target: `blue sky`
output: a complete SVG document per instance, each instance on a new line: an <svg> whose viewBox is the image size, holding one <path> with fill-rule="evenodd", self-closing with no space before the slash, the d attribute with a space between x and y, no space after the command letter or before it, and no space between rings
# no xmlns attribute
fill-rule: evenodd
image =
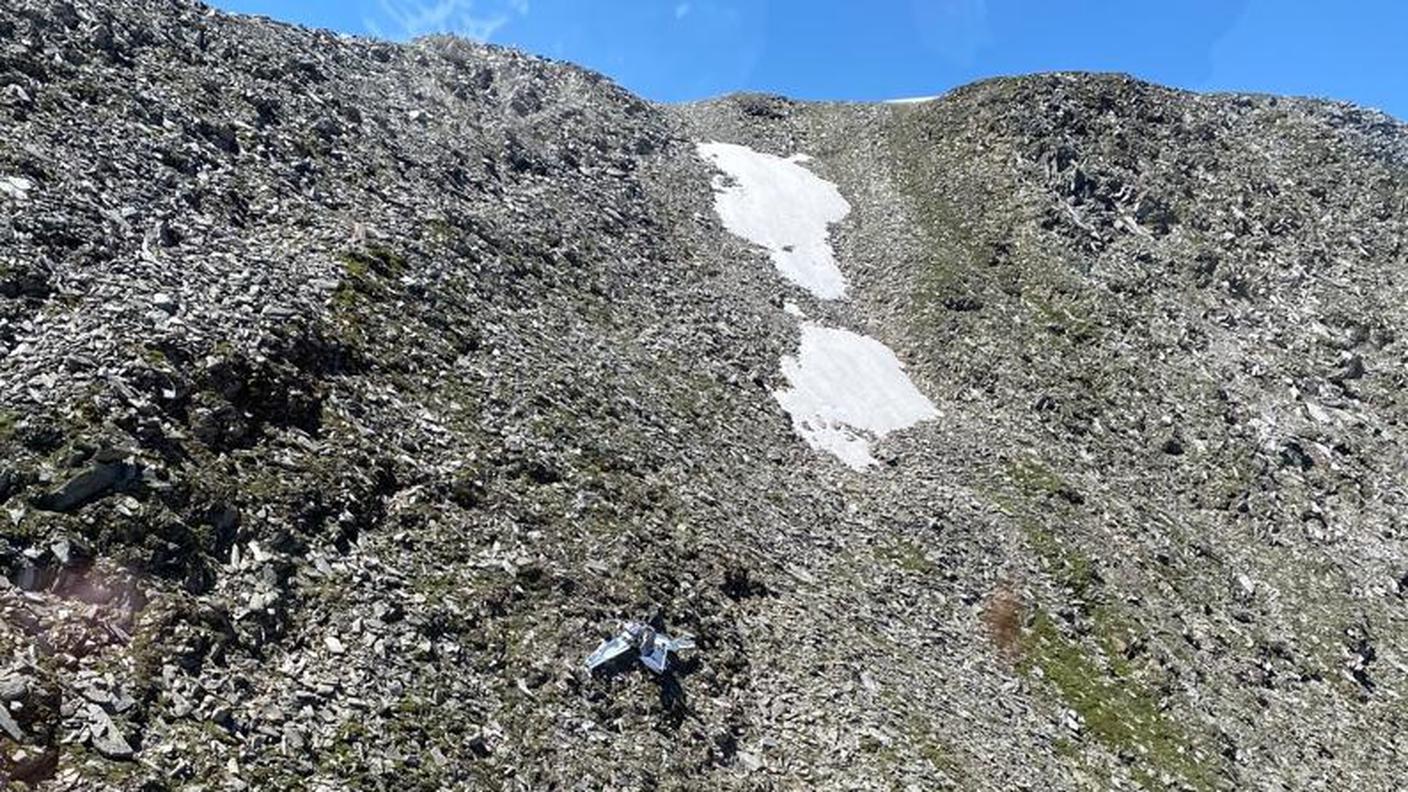
<svg viewBox="0 0 1408 792"><path fill-rule="evenodd" d="M1186 0L1162 3L1103 0L442 0L214 0L218 7L353 33L399 39L430 32L455 32L590 66L647 98L665 101L689 100L739 90L763 90L812 99L875 99L934 94L983 77L1065 69L1121 71L1161 83L1201 90L1240 90L1332 97L1377 107L1408 120L1408 3L1385 0Z"/></svg>

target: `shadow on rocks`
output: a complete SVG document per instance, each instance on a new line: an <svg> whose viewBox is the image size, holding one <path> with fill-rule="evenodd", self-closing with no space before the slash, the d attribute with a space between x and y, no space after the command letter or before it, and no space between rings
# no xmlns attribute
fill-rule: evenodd
<svg viewBox="0 0 1408 792"><path fill-rule="evenodd" d="M664 726L671 731L677 730L689 715L687 692L683 681L698 668L697 660L676 661L661 674L655 674L639 665L634 654L628 654L614 659L591 673L593 677L614 680L633 670L652 679L658 686Z"/></svg>
<svg viewBox="0 0 1408 792"><path fill-rule="evenodd" d="M691 658L669 668L656 678L660 689L660 702L665 725L672 731L677 730L689 714L688 697L683 681L698 668L698 660Z"/></svg>

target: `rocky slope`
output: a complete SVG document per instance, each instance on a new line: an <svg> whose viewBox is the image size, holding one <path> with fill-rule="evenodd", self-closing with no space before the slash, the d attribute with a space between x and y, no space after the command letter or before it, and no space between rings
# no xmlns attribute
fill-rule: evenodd
<svg viewBox="0 0 1408 792"><path fill-rule="evenodd" d="M186 0L17 1L0 8L0 692L0 774L51 789L729 788L1392 789L1401 775L1408 577L1400 442L1408 130L1391 118L1347 105L1266 97L1191 95L1110 76L1054 75L984 82L919 105L818 105L747 95L682 108L651 105L578 68L448 38L393 46L223 15ZM859 473L801 443L774 396L801 331L782 304L888 344L941 415L876 444L883 467ZM832 231L848 298L822 301L779 277L761 251L726 232L714 214L713 169L695 151L707 139L815 158L805 166L836 185L853 209ZM664 677L631 666L589 676L581 659L626 618L697 637Z"/></svg>

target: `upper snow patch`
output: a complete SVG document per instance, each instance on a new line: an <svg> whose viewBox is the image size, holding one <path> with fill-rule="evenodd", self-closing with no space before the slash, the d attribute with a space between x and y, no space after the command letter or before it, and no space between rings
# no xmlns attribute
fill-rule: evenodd
<svg viewBox="0 0 1408 792"><path fill-rule="evenodd" d="M716 211L727 230L766 248L780 274L824 300L844 297L848 283L837 265L828 237L828 226L846 217L851 208L833 183L823 180L799 164L808 160L800 155L786 159L738 145L722 143L699 143L699 153L731 178L716 180Z"/></svg>
<svg viewBox="0 0 1408 792"><path fill-rule="evenodd" d="M892 349L877 340L845 330L804 323L799 356L783 358L782 370L792 388L775 392L774 397L792 418L794 427L811 447L832 453L853 469L864 470L877 462L870 453L869 435L878 439L895 431L938 416L937 408L912 383Z"/></svg>

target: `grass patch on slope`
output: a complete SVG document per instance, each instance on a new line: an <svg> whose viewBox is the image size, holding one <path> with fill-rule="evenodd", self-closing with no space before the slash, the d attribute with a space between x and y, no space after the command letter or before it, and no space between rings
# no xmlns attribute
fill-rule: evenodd
<svg viewBox="0 0 1408 792"><path fill-rule="evenodd" d="M19 413L9 410L0 409L0 442L9 440L13 437L20 419Z"/></svg>
<svg viewBox="0 0 1408 792"><path fill-rule="evenodd" d="M937 571L937 565L929 558L922 545L906 538L901 537L890 543L877 547L875 551L877 559L908 573L926 575Z"/></svg>
<svg viewBox="0 0 1408 792"><path fill-rule="evenodd" d="M1047 613L1039 611L1022 640L1022 657L1017 668L1026 675L1040 678L1051 685L1066 704L1082 718L1086 732L1118 756L1132 760L1132 774L1143 787L1154 790L1178 788L1180 784L1204 791L1218 788L1218 772L1214 760L1162 708L1157 694L1134 680L1112 675L1098 654L1062 632Z"/></svg>
<svg viewBox="0 0 1408 792"><path fill-rule="evenodd" d="M1184 789L1209 790L1222 788L1220 759L1205 748L1205 736L1183 725L1165 710L1161 693L1140 676L1146 662L1139 648L1144 630L1120 604L1110 601L1097 561L1050 521L1074 515L1071 494L1076 492L1068 480L1038 458L1023 458L1007 463L1000 472L1008 487L989 496L1019 526L1027 548L1036 558L1043 573L1060 592L1065 612L1075 612L1075 630L1064 629L1051 608L1037 608L1016 639L1016 670L1050 690L1066 706L1079 715L1084 724L1082 738L1066 740L1059 754L1068 762L1090 772L1097 766L1087 762L1084 748L1094 742L1129 764L1131 776L1146 790Z"/></svg>

